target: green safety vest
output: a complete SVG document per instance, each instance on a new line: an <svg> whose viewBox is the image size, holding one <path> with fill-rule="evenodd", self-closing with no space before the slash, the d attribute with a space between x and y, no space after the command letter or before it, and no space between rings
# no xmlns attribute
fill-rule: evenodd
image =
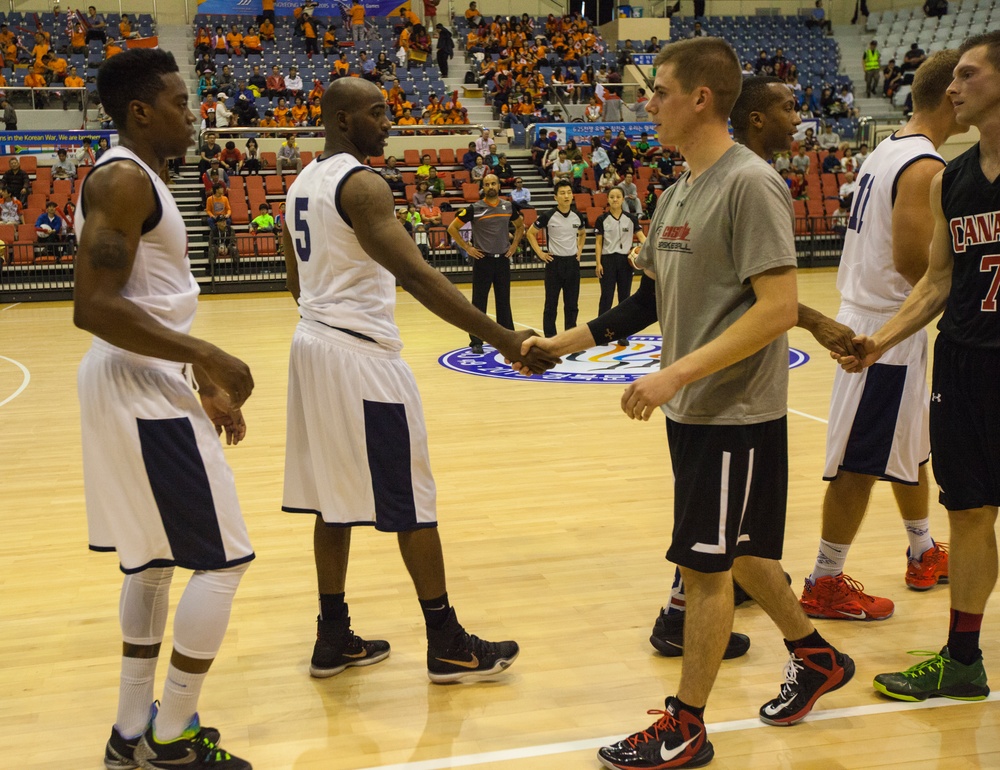
<svg viewBox="0 0 1000 770"><path fill-rule="evenodd" d="M863 58L865 71L875 70L880 68L880 53L878 50L872 51L870 48L865 50Z"/></svg>

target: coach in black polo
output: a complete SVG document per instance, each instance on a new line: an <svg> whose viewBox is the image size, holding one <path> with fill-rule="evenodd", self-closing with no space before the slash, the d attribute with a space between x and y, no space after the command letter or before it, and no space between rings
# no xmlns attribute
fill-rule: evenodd
<svg viewBox="0 0 1000 770"><path fill-rule="evenodd" d="M483 199L460 210L447 230L455 243L473 258L473 280L472 305L486 313L491 286L494 292L497 323L506 328L514 330L510 301L510 261L524 234L523 218L516 203L499 197L500 185L497 175L489 174L483 178ZM470 348L473 353L483 355L483 340L470 335ZM472 244L466 243L459 229L467 222L472 222ZM516 229L512 241L509 235L509 225L512 221Z"/></svg>
<svg viewBox="0 0 1000 770"><path fill-rule="evenodd" d="M559 294L563 292L565 329L574 328L577 322L580 281L580 261L586 237L585 220L573 207L573 192L571 182L563 180L555 185L556 208L540 215L529 229L527 235L528 241L537 256L545 263L545 302L543 314L544 333L548 337L555 336ZM543 229L546 233L547 252L541 248L537 240L537 233Z"/></svg>

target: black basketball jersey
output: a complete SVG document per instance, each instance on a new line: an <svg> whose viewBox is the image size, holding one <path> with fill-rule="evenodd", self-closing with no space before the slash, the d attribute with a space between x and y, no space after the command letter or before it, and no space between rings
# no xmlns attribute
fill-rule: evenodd
<svg viewBox="0 0 1000 770"><path fill-rule="evenodd" d="M1000 178L990 183L983 174L980 164L980 147L978 143L951 162L944 171L942 189L942 206L949 228L954 265L950 293L944 313L938 327L940 333L952 342L968 347L1000 349L1000 311L998 307L1000 284Z"/></svg>

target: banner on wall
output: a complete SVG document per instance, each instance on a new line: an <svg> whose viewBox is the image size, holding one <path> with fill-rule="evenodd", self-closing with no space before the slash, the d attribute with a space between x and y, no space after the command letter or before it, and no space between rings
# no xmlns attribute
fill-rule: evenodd
<svg viewBox="0 0 1000 770"><path fill-rule="evenodd" d="M557 139L560 145L565 144L570 138L576 140L578 145L584 140L589 143L590 138L594 136L602 137L605 129L611 129L613 137L617 137L619 132L624 131L626 136L630 141L640 139L642 133L646 132L651 143L656 144L656 131L655 126L652 122L585 123L543 123L535 124L533 140L537 140L540 136L544 136Z"/></svg>
<svg viewBox="0 0 1000 770"><path fill-rule="evenodd" d="M262 13L262 0L199 0L197 13L202 14L258 16ZM362 0L367 16L378 16L399 15L399 8L410 8L410 0L401 3L397 0ZM313 0L316 4L311 13L318 17L339 17L342 10L346 11L352 3L344 0ZM274 6L276 16L291 16L296 8L304 4L306 0L275 0Z"/></svg>
<svg viewBox="0 0 1000 770"><path fill-rule="evenodd" d="M0 155L54 155L58 148L74 149L85 141L96 145L100 138L106 138L111 146L117 145L118 134L114 131L102 130L67 130L63 131L16 131L0 133Z"/></svg>

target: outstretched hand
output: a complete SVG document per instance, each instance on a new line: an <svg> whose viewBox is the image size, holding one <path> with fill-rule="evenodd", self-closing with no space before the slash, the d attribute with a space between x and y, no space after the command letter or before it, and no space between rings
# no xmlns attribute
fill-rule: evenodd
<svg viewBox="0 0 1000 770"><path fill-rule="evenodd" d="M855 332L849 327L834 320L824 316L811 331L815 339L825 348L838 357L851 356L859 356L854 344Z"/></svg>
<svg viewBox="0 0 1000 770"><path fill-rule="evenodd" d="M831 357L837 361L846 372L853 373L859 373L878 361L881 357L883 352L878 347L873 339L865 335L860 335L853 338L852 343L855 353L851 355L839 355L831 351Z"/></svg>
<svg viewBox="0 0 1000 770"><path fill-rule="evenodd" d="M203 408L215 427L217 434L221 436L225 430L227 445L236 445L246 436L246 424L240 409L234 406L227 393L220 389L210 395L199 393Z"/></svg>
<svg viewBox="0 0 1000 770"><path fill-rule="evenodd" d="M512 368L519 373L525 376L544 373L560 363L561 359L550 350L549 341L542 337L534 330L528 329L523 331L509 333L510 342L496 347L503 354L506 362L511 364Z"/></svg>

